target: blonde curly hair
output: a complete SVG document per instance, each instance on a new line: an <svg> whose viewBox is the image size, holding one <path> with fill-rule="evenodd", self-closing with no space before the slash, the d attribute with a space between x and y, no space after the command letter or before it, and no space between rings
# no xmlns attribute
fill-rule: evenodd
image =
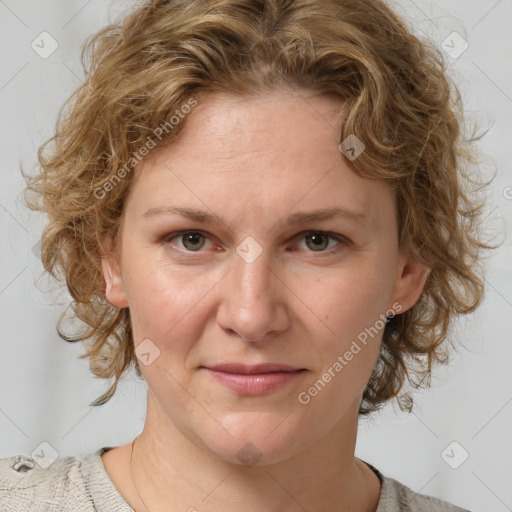
<svg viewBox="0 0 512 512"><path fill-rule="evenodd" d="M106 26L85 42L81 56L86 79L59 111L55 134L38 149L41 172L26 179L25 202L30 209L47 213L48 221L42 235L41 256L45 271L65 281L73 300L73 313L85 326L80 333L66 334L61 330L62 315L56 330L61 338L69 342L83 341L91 370L98 378L115 379L108 390L90 405L102 405L112 397L123 373L133 364L141 377L135 353L129 308L117 309L107 302L101 265L103 237L118 240L123 207L133 177L126 165L135 155L144 154L143 146L189 99L216 92L256 94L282 86L332 96L344 101L344 122L339 141L353 134L365 145L365 151L349 164L357 175L385 180L396 190L400 247L425 260L431 270L420 300L409 310L392 318L385 327L379 358L364 393L359 414L367 414L399 394L406 380L415 387L428 384L433 363L446 363L449 328L455 316L473 311L482 300L484 284L480 263L480 249L491 248L480 237L482 203L473 194L483 186L469 172L476 162L474 151L464 136L461 98L456 86L451 83L441 54L433 45L414 36L403 20L380 0L149 0L138 5L118 21ZM158 148L173 141L186 124L186 115L178 124L167 130ZM115 186L108 186L117 175Z"/></svg>

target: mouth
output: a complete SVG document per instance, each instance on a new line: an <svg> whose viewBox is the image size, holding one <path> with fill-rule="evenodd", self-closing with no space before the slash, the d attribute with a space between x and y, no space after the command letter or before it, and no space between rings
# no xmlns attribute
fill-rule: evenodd
<svg viewBox="0 0 512 512"><path fill-rule="evenodd" d="M205 368L215 371L234 374L242 374L247 375L272 373L281 372L292 372L306 370L303 368L293 367L288 365L284 365L275 363L264 363L250 366L237 363L225 363L212 366L206 366Z"/></svg>
<svg viewBox="0 0 512 512"><path fill-rule="evenodd" d="M301 374L307 371L305 368L292 367L292 366L273 363L267 363L250 366L236 363L227 363L211 366L204 366L200 368L207 371L217 382L239 394L248 395L259 395L266 394L278 389L294 380Z"/></svg>

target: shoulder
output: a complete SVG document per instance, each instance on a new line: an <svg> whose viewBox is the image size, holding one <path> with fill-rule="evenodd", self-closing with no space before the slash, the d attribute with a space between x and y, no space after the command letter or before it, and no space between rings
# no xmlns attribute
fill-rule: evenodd
<svg viewBox="0 0 512 512"><path fill-rule="evenodd" d="M78 511L90 511L94 510L92 502L87 506L88 499L85 484L81 470L82 459L76 456L57 459L45 468L30 456L18 455L0 459L0 501L2 505L2 512L19 512L27 510L34 512L46 512L67 505L72 509Z"/></svg>
<svg viewBox="0 0 512 512"><path fill-rule="evenodd" d="M435 497L418 493L396 480L385 476L370 464L366 463L377 475L381 481L381 494L377 510L376 512L471 512L453 504Z"/></svg>

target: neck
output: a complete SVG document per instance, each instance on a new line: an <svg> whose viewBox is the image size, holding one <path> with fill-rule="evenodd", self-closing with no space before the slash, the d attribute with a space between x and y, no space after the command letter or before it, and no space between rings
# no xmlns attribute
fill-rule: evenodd
<svg viewBox="0 0 512 512"><path fill-rule="evenodd" d="M372 512L376 511L380 490L380 483L371 470L354 456L357 427L357 409L353 420L345 419L325 437L287 459L264 465L245 465L228 462L176 428L173 422L164 416L148 393L148 412L143 432L137 439L131 461L131 470L134 486L142 504L140 511L181 510L200 511L206 507L212 511L224 511L242 507L255 512L284 511L289 512L345 510Z"/></svg>

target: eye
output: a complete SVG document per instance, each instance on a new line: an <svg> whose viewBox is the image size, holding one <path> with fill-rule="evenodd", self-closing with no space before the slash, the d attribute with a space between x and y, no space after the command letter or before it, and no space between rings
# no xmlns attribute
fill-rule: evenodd
<svg viewBox="0 0 512 512"><path fill-rule="evenodd" d="M164 239L164 243L170 243L176 239L182 244L176 243L177 247L183 250L191 252L198 252L204 247L208 240L206 236L202 233L197 231L185 231L187 232L176 233Z"/></svg>
<svg viewBox="0 0 512 512"><path fill-rule="evenodd" d="M309 231L296 236L299 240L298 249L313 252L331 252L332 249L336 250L338 245L349 245L349 240L342 236L321 231ZM200 231L183 231L171 234L163 238L161 243L173 245L182 251L189 252L200 252L204 248L208 248L208 244L213 244L208 236ZM301 244L305 243L305 247Z"/></svg>
<svg viewBox="0 0 512 512"><path fill-rule="evenodd" d="M310 250L314 252L327 252L331 249L336 246L347 242L343 237L320 231L312 231L314 232L309 232L302 236L301 240L305 240L306 250Z"/></svg>

